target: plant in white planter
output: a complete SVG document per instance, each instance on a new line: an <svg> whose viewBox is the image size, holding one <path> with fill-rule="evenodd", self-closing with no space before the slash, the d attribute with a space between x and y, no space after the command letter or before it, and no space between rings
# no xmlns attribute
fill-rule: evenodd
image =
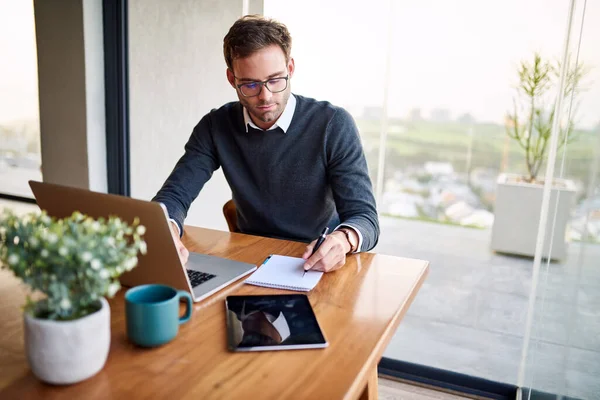
<svg viewBox="0 0 600 400"><path fill-rule="evenodd" d="M89 378L101 370L106 361L110 345L110 308L104 296L111 297L121 288L117 277L137 266L137 252L146 253L146 244L143 239L145 228L136 220L131 226L116 217L93 219L77 212L64 219L51 218L45 212L29 214L20 217L7 210L0 217L0 263L2 267L9 269L31 289L33 297L28 295L24 310L24 328L26 353L32 371L40 380L55 384L70 384Z"/></svg>
<svg viewBox="0 0 600 400"><path fill-rule="evenodd" d="M526 61L521 62L518 69L517 95L514 101L513 111L507 114L506 130L509 137L515 140L523 151L527 171L527 175L501 174L498 179L491 246L496 251L531 256L535 255L535 250L544 181L538 178L539 170L546 160L553 122L560 117L555 115L554 106L559 96L563 96L563 104L571 108L567 120L559 125L559 148L575 139L574 123L577 105L577 97L581 90L580 83L586 72L586 68L581 64L567 71L565 86L562 93L557 93L556 87L558 83L560 65L543 60L536 52L531 63ZM542 254L545 258L562 259L566 256L566 230L575 197L575 186L573 182L562 179L553 179L549 224ZM556 208L556 221L555 230L551 231L554 214Z"/></svg>

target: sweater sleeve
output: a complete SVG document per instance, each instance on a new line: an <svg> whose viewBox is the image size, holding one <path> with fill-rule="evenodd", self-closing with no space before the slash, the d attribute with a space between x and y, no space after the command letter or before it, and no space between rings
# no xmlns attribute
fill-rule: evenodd
<svg viewBox="0 0 600 400"><path fill-rule="evenodd" d="M326 133L327 174L331 187L337 211L340 217L340 224L353 227L360 231L362 238L362 245L359 251L369 251L376 245L379 237L379 223L374 196L364 153L356 124L348 112L338 107L329 122Z"/></svg>
<svg viewBox="0 0 600 400"><path fill-rule="evenodd" d="M210 116L206 115L195 127L186 145L184 154L179 160L171 173L152 201L161 202L166 206L170 218L176 221L182 236L184 221L191 204L198 195L203 186L211 177L214 171L220 167L211 133Z"/></svg>

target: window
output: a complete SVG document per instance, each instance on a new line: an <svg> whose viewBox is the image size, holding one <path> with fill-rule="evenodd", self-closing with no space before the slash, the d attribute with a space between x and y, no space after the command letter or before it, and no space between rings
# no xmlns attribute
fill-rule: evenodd
<svg viewBox="0 0 600 400"><path fill-rule="evenodd" d="M266 0L264 14L286 23L294 39L295 76L291 84L294 92L345 107L354 117L360 129L381 215L382 233L376 252L431 260L431 273L386 351L385 357L439 368L503 383L525 385L539 390L587 398L596 395L588 370L600 368L597 338L600 331L597 295L600 282L591 261L598 248L585 244L570 246L566 258L546 265L540 273L535 296L545 295L546 310L536 302L533 336L526 335L537 228L526 237L531 243L531 259L491 251L490 238L495 216L497 179L501 173L525 174L526 160L517 142L506 135L507 113L512 110L520 61L533 60L536 52L553 63L562 58L568 15L568 1L527 1L481 2L476 0L382 1L358 2L305 0L298 2ZM555 176L573 180L578 188L566 233L574 240L597 241L598 178L594 181L593 162L598 153L600 91L598 69L600 57L594 49L599 33L600 8L588 2L579 60L590 67L588 86L579 97L575 130L580 138L568 145L565 173L559 173L562 156L557 159ZM532 343L526 373L519 375L524 340L543 340L541 353ZM570 63L574 62L580 31L575 28L571 30ZM579 4L573 20L581 21L583 4ZM551 232L554 210L550 206L547 230ZM571 322L559 319L569 313L580 316ZM553 101L543 111L551 112ZM531 222L540 215L531 213ZM565 113L570 99L562 106ZM555 78L552 89L559 87Z"/></svg>
<svg viewBox="0 0 600 400"><path fill-rule="evenodd" d="M31 179L42 180L38 101L37 68L33 1L5 0L0 3L0 51L3 60L0 64L0 194L19 197L33 198L27 182Z"/></svg>

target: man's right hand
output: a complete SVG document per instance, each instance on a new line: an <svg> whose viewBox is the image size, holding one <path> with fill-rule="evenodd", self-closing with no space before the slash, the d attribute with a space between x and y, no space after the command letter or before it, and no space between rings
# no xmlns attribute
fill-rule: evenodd
<svg viewBox="0 0 600 400"><path fill-rule="evenodd" d="M183 265L187 263L189 256L189 252L182 242L179 234L179 230L177 224L172 221L170 221L171 232L173 236L179 256Z"/></svg>

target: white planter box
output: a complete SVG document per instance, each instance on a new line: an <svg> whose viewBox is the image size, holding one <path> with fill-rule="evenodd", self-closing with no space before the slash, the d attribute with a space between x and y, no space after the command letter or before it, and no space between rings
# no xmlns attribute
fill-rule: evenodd
<svg viewBox="0 0 600 400"><path fill-rule="evenodd" d="M491 249L498 252L529 256L533 257L535 253L543 192L543 185L515 181L516 175L502 174L498 177L494 215L494 223L492 228ZM560 186L552 188L551 192L545 239L542 256L554 260L562 260L566 257L567 249L566 232L567 226L575 200L576 189L572 181L556 179ZM554 231L551 230L556 209L556 223ZM548 251L552 240L552 254Z"/></svg>
<svg viewBox="0 0 600 400"><path fill-rule="evenodd" d="M108 302L101 297L102 308L96 312L85 317L71 321L54 321L35 318L27 314L24 315L25 347L28 361L33 373L41 380L53 384L70 384L82 381L94 375L101 370L105 363L109 352L110 344L110 310Z"/></svg>

